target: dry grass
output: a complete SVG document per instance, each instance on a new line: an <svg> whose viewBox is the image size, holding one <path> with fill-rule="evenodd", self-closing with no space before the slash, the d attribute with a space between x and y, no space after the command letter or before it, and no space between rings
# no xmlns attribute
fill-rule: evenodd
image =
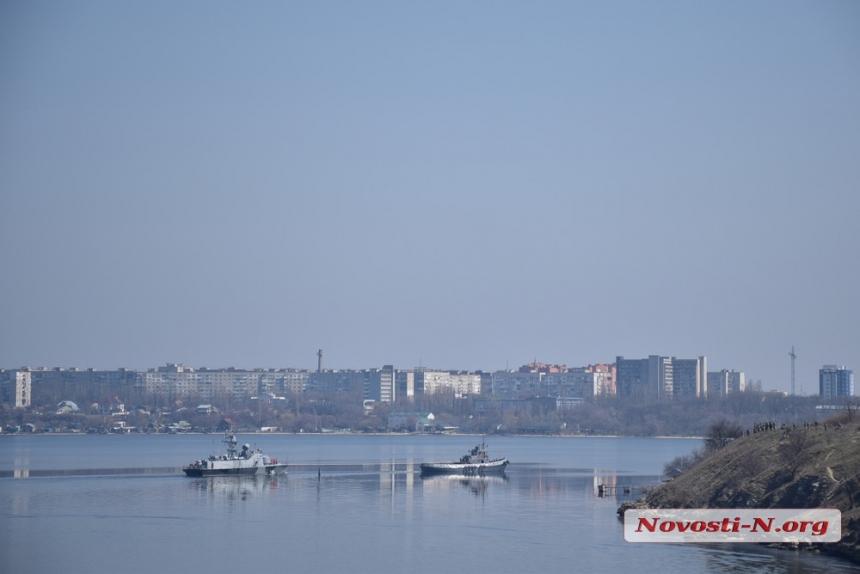
<svg viewBox="0 0 860 574"><path fill-rule="evenodd" d="M818 545L821 550L837 552L860 564L860 418L854 413L843 413L817 426L797 426L753 433L739 438L675 479L655 489L646 496L645 503L652 508L835 508L842 510L842 538L840 543Z"/></svg>

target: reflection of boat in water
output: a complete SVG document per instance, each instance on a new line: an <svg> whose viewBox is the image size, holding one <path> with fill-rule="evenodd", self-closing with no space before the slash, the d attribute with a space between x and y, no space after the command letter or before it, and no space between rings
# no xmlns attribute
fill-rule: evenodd
<svg viewBox="0 0 860 574"><path fill-rule="evenodd" d="M499 485L508 481L507 475L503 472L498 474L487 476L466 476L451 474L446 474L422 475L421 478L425 488L438 485L442 488L458 484L469 490L476 495L483 495L491 484Z"/></svg>
<svg viewBox="0 0 860 574"><path fill-rule="evenodd" d="M214 476L206 480L191 481L187 483L189 487L199 494L213 497L213 499L246 500L263 495L278 488L279 482L283 477L278 475L258 474L254 475L220 476Z"/></svg>
<svg viewBox="0 0 860 574"><path fill-rule="evenodd" d="M434 475L422 475L421 480L426 484L452 484L457 483L465 485L475 485L480 484L484 485L495 484L502 484L508 481L508 477L504 472L489 476L466 476L449 474L445 475L438 474Z"/></svg>
<svg viewBox="0 0 860 574"><path fill-rule="evenodd" d="M244 443L241 452L237 452L237 439L232 433L226 433L223 441L227 446L227 454L218 456L212 455L206 459L194 461L182 469L187 476L195 477L231 475L278 474L285 472L287 465L283 463L279 463L277 459L264 455L260 449L251 449L250 445Z"/></svg>
<svg viewBox="0 0 860 574"><path fill-rule="evenodd" d="M447 475L474 476L482 476L496 474L502 474L509 461L505 458L490 459L487 453L487 448L483 441L456 462L422 463L420 466L422 475L434 475L438 474Z"/></svg>

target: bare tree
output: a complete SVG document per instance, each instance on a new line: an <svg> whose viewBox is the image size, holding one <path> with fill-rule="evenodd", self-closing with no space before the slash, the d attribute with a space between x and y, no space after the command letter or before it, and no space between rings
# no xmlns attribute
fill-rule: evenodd
<svg viewBox="0 0 860 574"><path fill-rule="evenodd" d="M723 418L711 424L706 432L705 439L706 446L710 451L715 451L723 448L735 439L743 435L743 429L735 423L727 419Z"/></svg>
<svg viewBox="0 0 860 574"><path fill-rule="evenodd" d="M673 459L664 465L664 475L671 479L677 478L678 476L695 466L698 461L693 455L682 455Z"/></svg>

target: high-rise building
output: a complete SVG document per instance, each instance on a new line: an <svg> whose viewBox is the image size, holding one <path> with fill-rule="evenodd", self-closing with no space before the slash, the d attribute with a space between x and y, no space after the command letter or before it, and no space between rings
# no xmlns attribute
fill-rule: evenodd
<svg viewBox="0 0 860 574"><path fill-rule="evenodd" d="M31 388L32 384L31 373L29 369L0 371L0 403L4 403L16 408L25 408L31 406Z"/></svg>
<svg viewBox="0 0 860 574"><path fill-rule="evenodd" d="M661 357L654 354L645 359L626 359L622 356L616 357L616 387L618 396L657 397L672 396L673 390L672 362L670 357Z"/></svg>
<svg viewBox="0 0 860 574"><path fill-rule="evenodd" d="M688 396L693 396L700 397L707 396L708 389L707 380L707 360L703 355L696 359L680 359L672 358L673 372L673 397Z"/></svg>
<svg viewBox="0 0 860 574"><path fill-rule="evenodd" d="M462 398L481 394L481 387L482 375L478 373L473 373L461 371L439 371L420 367L414 369L414 391L416 395L431 395L447 390L452 390L456 398Z"/></svg>
<svg viewBox="0 0 860 574"><path fill-rule="evenodd" d="M825 365L819 371L819 392L821 397L854 396L853 379L853 371L842 366L838 367L835 365Z"/></svg>
<svg viewBox="0 0 860 574"><path fill-rule="evenodd" d="M395 374L396 397L405 398L413 398L415 394L415 375L414 371L405 371L397 370Z"/></svg>
<svg viewBox="0 0 860 574"><path fill-rule="evenodd" d="M393 365L386 365L379 369L368 370L366 373L364 398L380 402L389 403L394 402L396 396L395 375L395 371Z"/></svg>
<svg viewBox="0 0 860 574"><path fill-rule="evenodd" d="M708 381L708 396L722 397L745 391L745 373L737 371L724 369L718 372L709 372L707 377Z"/></svg>
<svg viewBox="0 0 860 574"><path fill-rule="evenodd" d="M622 356L616 357L616 371L615 382L617 395L622 396L650 397L703 396L707 395L707 357L701 356L697 359L682 359L652 355L645 359L626 359Z"/></svg>

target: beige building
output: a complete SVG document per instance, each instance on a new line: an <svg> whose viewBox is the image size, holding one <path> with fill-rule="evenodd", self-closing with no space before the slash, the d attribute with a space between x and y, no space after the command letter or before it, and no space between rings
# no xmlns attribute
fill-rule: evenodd
<svg viewBox="0 0 860 574"><path fill-rule="evenodd" d="M447 390L453 390L455 397L460 398L481 393L481 375L477 373L472 373L457 371L441 371L418 368L414 370L414 388L416 394L433 394Z"/></svg>

